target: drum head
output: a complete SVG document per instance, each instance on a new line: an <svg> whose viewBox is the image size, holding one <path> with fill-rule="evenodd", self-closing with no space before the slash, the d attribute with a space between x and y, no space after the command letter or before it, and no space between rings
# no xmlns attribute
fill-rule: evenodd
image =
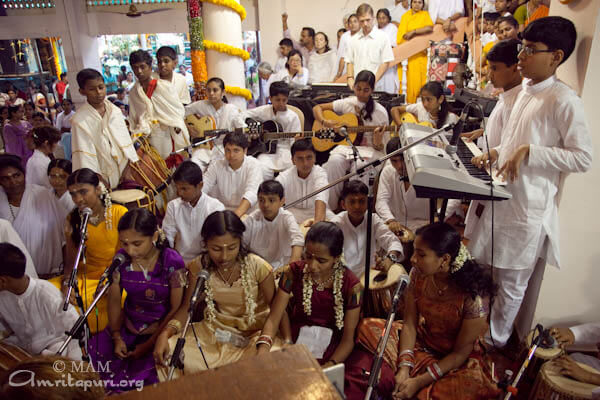
<svg viewBox="0 0 600 400"><path fill-rule="evenodd" d="M112 200L116 203L121 204L126 204L131 202L135 202L135 201L144 199L146 197L146 193L144 191L136 189L128 189L124 190L116 190L111 192L110 196Z"/></svg>
<svg viewBox="0 0 600 400"><path fill-rule="evenodd" d="M560 356L563 352L562 348L559 347L546 349L547 348L537 347L535 354L536 357L546 360L551 360ZM534 330L532 330L528 335L526 339L526 344L528 348L531 347L532 342L533 338Z"/></svg>
<svg viewBox="0 0 600 400"><path fill-rule="evenodd" d="M397 264L393 264L388 271L387 274L382 271L371 269L369 279L369 288L373 290L389 288L390 287L399 281L400 277L407 274L406 270L401 265ZM361 278L361 284L365 287L365 277L364 274Z"/></svg>
<svg viewBox="0 0 600 400"><path fill-rule="evenodd" d="M542 379L547 382L552 389L563 394L572 396L568 398L585 399L592 399L592 391L597 387L594 385L581 382L571 379L560 374L560 369L554 360L544 364L541 369L540 372ZM578 362L577 365L587 371L598 373L593 368Z"/></svg>

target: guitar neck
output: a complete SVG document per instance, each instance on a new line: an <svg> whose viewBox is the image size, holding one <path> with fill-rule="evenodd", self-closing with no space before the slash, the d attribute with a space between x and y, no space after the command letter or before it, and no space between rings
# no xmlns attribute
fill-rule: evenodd
<svg viewBox="0 0 600 400"><path fill-rule="evenodd" d="M371 132L380 126L357 126L355 127L346 127L346 130L350 133L358 133ZM398 126L387 125L383 126L385 132L393 132L397 133L398 132L400 127Z"/></svg>
<svg viewBox="0 0 600 400"><path fill-rule="evenodd" d="M311 138L317 135L319 132L307 131L301 132L287 132L275 133L271 132L265 133L261 135L264 141L267 141L281 139L291 139L297 136L304 138Z"/></svg>

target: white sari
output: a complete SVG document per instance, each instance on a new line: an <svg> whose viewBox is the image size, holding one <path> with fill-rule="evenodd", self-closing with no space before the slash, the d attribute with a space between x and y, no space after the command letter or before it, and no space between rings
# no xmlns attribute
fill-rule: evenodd
<svg viewBox="0 0 600 400"><path fill-rule="evenodd" d="M0 217L12 222L13 227L19 235L32 257L34 264L39 275L59 272L63 261L62 247L64 242L63 226L65 214L56 197L51 191L41 186L32 184L26 184L26 188L22 198L20 206L16 212L14 220L5 191L0 189Z"/></svg>

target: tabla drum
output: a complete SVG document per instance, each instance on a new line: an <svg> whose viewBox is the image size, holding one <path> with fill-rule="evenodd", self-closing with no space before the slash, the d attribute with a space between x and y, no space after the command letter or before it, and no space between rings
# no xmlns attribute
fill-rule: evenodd
<svg viewBox="0 0 600 400"><path fill-rule="evenodd" d="M533 381L540 370L541 366L548 361L552 360L561 356L564 352L561 347L544 348L543 346L538 346L528 369L528 374L529 378ZM525 343L528 349L531 347L534 334L535 334L536 330L532 330L526 338Z"/></svg>
<svg viewBox="0 0 600 400"><path fill-rule="evenodd" d="M535 381L529 400L577 400L592 399L592 392L597 386L590 384L577 381L560 374L560 368L555 361L549 361L543 365ZM596 372L593 368L581 363L577 363L579 366L587 371Z"/></svg>
<svg viewBox="0 0 600 400"><path fill-rule="evenodd" d="M365 317L382 318L387 318L392 306L392 297L399 281L402 275L406 275L407 273L403 266L398 264L393 264L387 273L373 269L370 270L369 283L369 293L364 296L370 296L365 301L363 309ZM396 311L396 319L403 319L404 302L401 300ZM361 284L365 287L365 276L361 276Z"/></svg>
<svg viewBox="0 0 600 400"><path fill-rule="evenodd" d="M130 210L136 208L145 208L154 214L155 212L155 202L152 191L149 190L129 189L117 190L111 192L111 200L115 203L123 205Z"/></svg>
<svg viewBox="0 0 600 400"><path fill-rule="evenodd" d="M8 370L19 363L23 361L32 357L28 352L17 346L9 343L5 341L0 341L0 374Z"/></svg>

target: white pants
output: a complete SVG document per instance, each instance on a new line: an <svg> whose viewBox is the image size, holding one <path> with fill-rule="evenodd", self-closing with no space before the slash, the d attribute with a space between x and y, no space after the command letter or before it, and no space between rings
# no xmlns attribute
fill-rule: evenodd
<svg viewBox="0 0 600 400"><path fill-rule="evenodd" d="M490 328L485 338L487 343L500 347L505 346L512 333L514 324L520 337L524 337L531 329L546 262L543 258L538 258L536 265L531 268L517 270L493 268L494 281L498 286L498 291L491 310L491 319Z"/></svg>
<svg viewBox="0 0 600 400"><path fill-rule="evenodd" d="M159 154L163 160L168 158L173 149L173 146L170 133L168 129L162 130L164 129L154 128L149 138L149 142L156 150Z"/></svg>
<svg viewBox="0 0 600 400"><path fill-rule="evenodd" d="M263 168L263 179L268 180L273 179L275 172L281 172L293 166L291 158L291 153L289 149L285 148L277 148L276 154L260 154L257 158L261 164Z"/></svg>

